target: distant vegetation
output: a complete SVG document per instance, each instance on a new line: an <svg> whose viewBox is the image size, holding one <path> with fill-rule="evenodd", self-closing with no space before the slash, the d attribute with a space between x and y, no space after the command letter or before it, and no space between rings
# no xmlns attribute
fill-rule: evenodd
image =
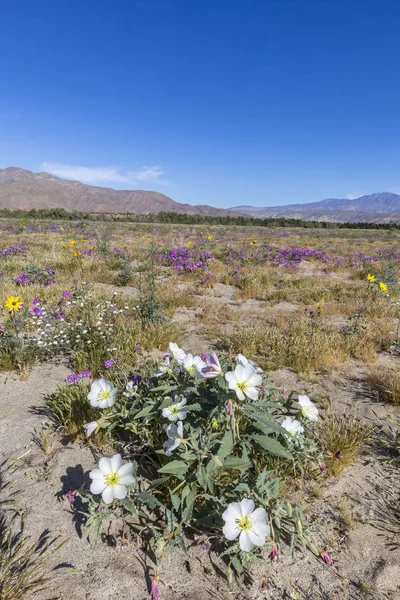
<svg viewBox="0 0 400 600"><path fill-rule="evenodd" d="M213 216L186 214L171 212L160 212L156 214L112 213L91 213L80 211L73 211L69 212L62 208L44 209L32 209L28 211L20 210L11 210L3 208L0 211L0 218L39 219L60 219L72 221L82 220L97 221L111 221L141 223L165 223L194 225L198 224L247 226L264 227L298 227L316 229L333 229L337 228L348 229L367 229L400 230L400 223L368 223L364 222L354 223L341 223L318 221L308 221L291 218L268 218L262 219L243 216Z"/></svg>

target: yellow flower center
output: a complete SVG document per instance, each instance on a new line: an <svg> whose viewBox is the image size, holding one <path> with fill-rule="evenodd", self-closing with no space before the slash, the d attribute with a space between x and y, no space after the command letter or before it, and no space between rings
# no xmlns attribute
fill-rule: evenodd
<svg viewBox="0 0 400 600"><path fill-rule="evenodd" d="M119 473L111 473L105 477L106 481L109 486L113 487L119 484L120 478L121 477L117 474Z"/></svg>
<svg viewBox="0 0 400 600"><path fill-rule="evenodd" d="M237 383L237 387L240 391L244 392L248 389L249 385L248 382L239 382Z"/></svg>
<svg viewBox="0 0 400 600"><path fill-rule="evenodd" d="M108 400L111 398L111 391L109 390L102 390L99 394L99 399L103 401Z"/></svg>
<svg viewBox="0 0 400 600"><path fill-rule="evenodd" d="M243 516L242 518L238 520L238 526L240 530L245 531L250 531L252 528L252 523L251 519L247 516Z"/></svg>

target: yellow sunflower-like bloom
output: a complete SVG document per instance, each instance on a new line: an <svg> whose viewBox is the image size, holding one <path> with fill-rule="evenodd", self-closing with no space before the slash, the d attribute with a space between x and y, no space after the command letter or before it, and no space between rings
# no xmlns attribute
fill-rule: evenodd
<svg viewBox="0 0 400 600"><path fill-rule="evenodd" d="M380 282L379 286L381 291L384 293L388 293L388 287L385 283L381 282Z"/></svg>
<svg viewBox="0 0 400 600"><path fill-rule="evenodd" d="M368 281L372 283L376 282L376 278L375 276L368 273L367 277Z"/></svg>
<svg viewBox="0 0 400 600"><path fill-rule="evenodd" d="M10 312L14 311L18 311L22 308L23 304L18 297L9 296L5 305L5 306Z"/></svg>

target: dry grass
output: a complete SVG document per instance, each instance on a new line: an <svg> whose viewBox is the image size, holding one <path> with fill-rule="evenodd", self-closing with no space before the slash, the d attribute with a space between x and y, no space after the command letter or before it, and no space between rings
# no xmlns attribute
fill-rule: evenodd
<svg viewBox="0 0 400 600"><path fill-rule="evenodd" d="M368 376L367 380L372 390L376 392L378 396L381 400L395 404L400 405L400 370L393 370L385 368L380 368L378 369L374 369Z"/></svg>
<svg viewBox="0 0 400 600"><path fill-rule="evenodd" d="M321 419L317 430L318 439L322 449L328 473L338 478L343 469L355 462L361 454L367 443L371 439L372 429L353 417L346 415L339 416L331 412L327 412L323 419Z"/></svg>

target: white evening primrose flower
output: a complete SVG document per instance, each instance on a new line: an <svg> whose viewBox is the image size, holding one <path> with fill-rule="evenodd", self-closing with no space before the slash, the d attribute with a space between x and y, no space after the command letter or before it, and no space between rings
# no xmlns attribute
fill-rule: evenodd
<svg viewBox="0 0 400 600"><path fill-rule="evenodd" d="M256 373L255 369L250 364L246 367L242 365L237 365L234 371L229 372L224 375L229 385L229 389L234 390L239 400L245 400L246 396L253 400L258 399L258 393L257 386L262 385L262 379L261 375Z"/></svg>
<svg viewBox="0 0 400 600"><path fill-rule="evenodd" d="M235 357L237 362L237 363L245 367L249 366L249 365L253 367L256 371L258 373L262 373L263 371L261 368L257 367L253 361L249 359L247 359L244 355L240 354L239 354Z"/></svg>
<svg viewBox="0 0 400 600"><path fill-rule="evenodd" d="M187 399L183 397L182 401L173 404L162 409L162 416L167 419L171 421L181 421L186 418L187 412L181 409L186 405ZM167 400L172 398L166 397Z"/></svg>
<svg viewBox="0 0 400 600"><path fill-rule="evenodd" d="M89 423L88 423L83 426L85 431L86 436L89 437L98 427L98 423L96 422L91 422Z"/></svg>
<svg viewBox="0 0 400 600"><path fill-rule="evenodd" d="M270 528L267 522L267 515L265 509L261 507L254 510L255 505L253 500L244 498L241 502L237 502L231 503L222 515L225 524L223 528L223 533L228 540L233 541L239 536L239 545L241 550L245 552L250 552L254 546L261 547L265 544L267 536L270 534Z"/></svg>
<svg viewBox="0 0 400 600"><path fill-rule="evenodd" d="M159 368L159 372L155 373L154 375L155 377L159 377L163 375L169 370L170 366L170 360L169 356L167 356L160 365Z"/></svg>
<svg viewBox="0 0 400 600"><path fill-rule="evenodd" d="M170 342L169 345L169 353L173 359L174 359L180 364L182 364L184 359L186 355L185 351L182 349L175 343Z"/></svg>
<svg viewBox="0 0 400 600"><path fill-rule="evenodd" d="M112 383L108 381L103 378L93 382L88 396L91 406L99 408L106 408L110 407L114 404L116 395L118 390Z"/></svg>
<svg viewBox="0 0 400 600"><path fill-rule="evenodd" d="M183 360L183 366L188 373L192 376L196 378L203 378L204 376L201 369L206 369L207 365L201 358L200 356L194 356L190 353L185 356Z"/></svg>
<svg viewBox="0 0 400 600"><path fill-rule="evenodd" d="M124 392L123 393L124 396L129 398L135 396L137 392L138 386L134 384L134 382L129 380L126 386L126 391Z"/></svg>
<svg viewBox="0 0 400 600"><path fill-rule="evenodd" d="M116 499L123 500L127 495L127 487L132 485L135 481L133 474L133 463L122 463L122 459L120 454L116 454L111 458L103 457L99 462L99 468L91 471L88 476L93 480L90 486L90 491L94 494L101 494L104 504L111 504Z"/></svg>
<svg viewBox="0 0 400 600"><path fill-rule="evenodd" d="M168 426L167 431L167 435L169 439L163 444L166 456L170 456L173 451L182 443L183 439L183 425L182 421L178 421L176 425L172 423Z"/></svg>
<svg viewBox="0 0 400 600"><path fill-rule="evenodd" d="M304 432L304 428L303 427L299 421L295 419L295 420L288 416L284 420L281 425L287 432L293 436L296 436Z"/></svg>
<svg viewBox="0 0 400 600"><path fill-rule="evenodd" d="M304 395L300 395L298 401L301 407L301 413L312 422L317 422L319 413L318 409L315 405L309 398L308 396Z"/></svg>

